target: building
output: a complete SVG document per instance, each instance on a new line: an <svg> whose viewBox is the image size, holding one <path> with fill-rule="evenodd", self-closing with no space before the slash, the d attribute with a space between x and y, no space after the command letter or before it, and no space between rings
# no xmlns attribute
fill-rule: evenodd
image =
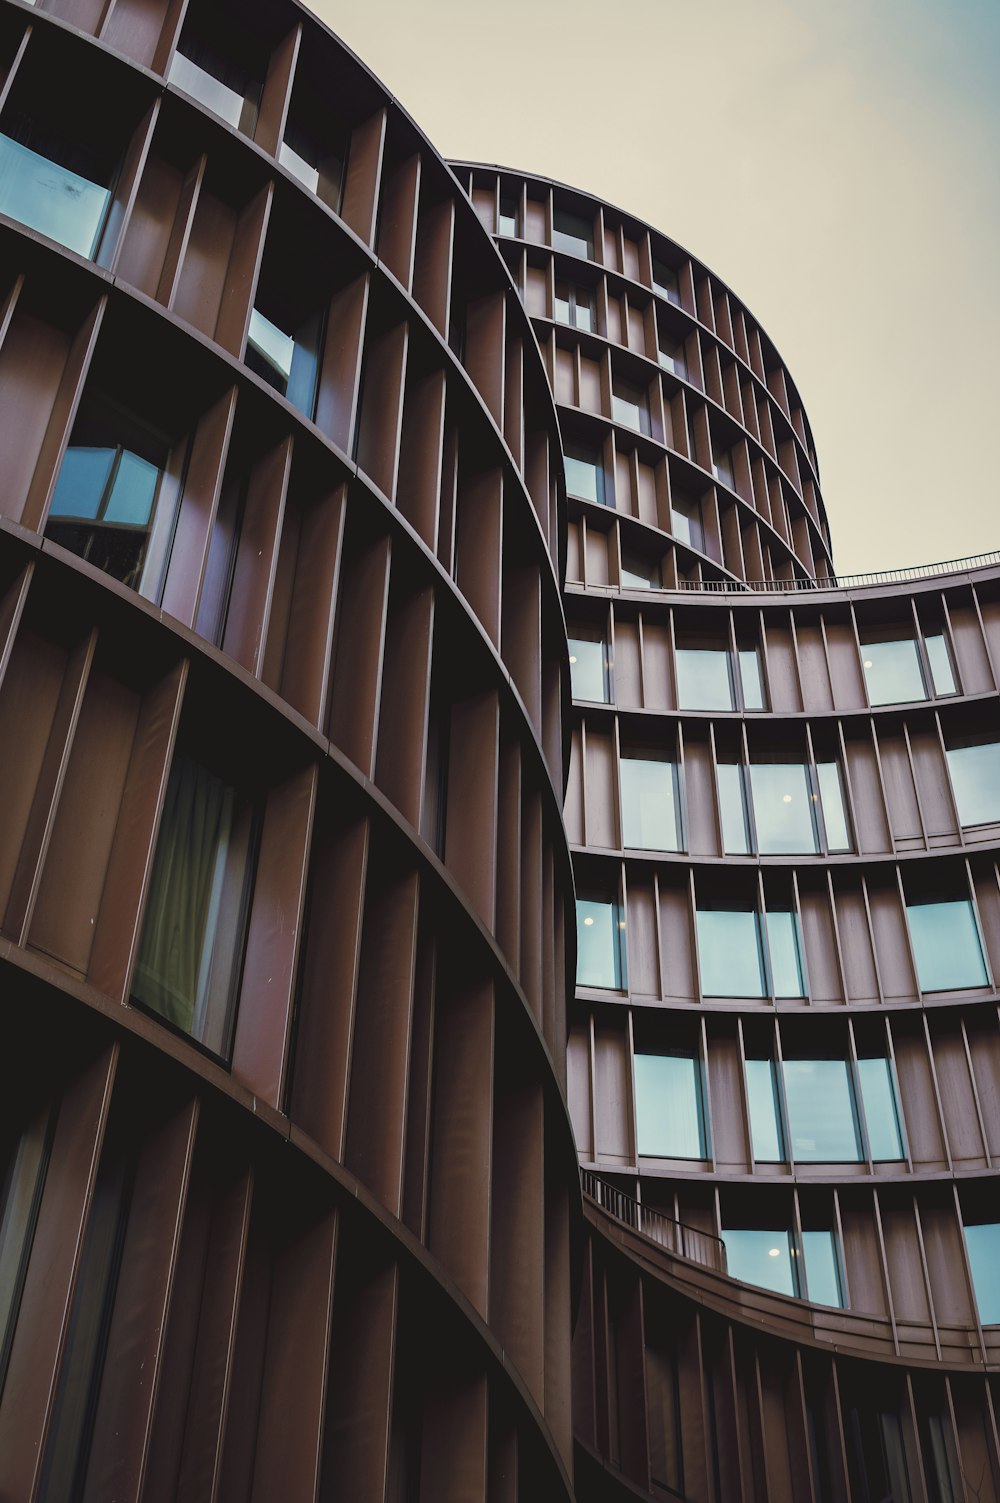
<svg viewBox="0 0 1000 1503"><path fill-rule="evenodd" d="M728 288L661 234L585 194L490 167L448 166L375 77L295 0L1 0L0 17L0 952L8 1019L0 1116L0 1497L13 1502L542 1503L640 1498L949 1501L999 1497L995 1253L1000 1244L992 1155L1000 1144L998 804L1000 569L984 567L878 586L836 580L808 420L775 348Z"/></svg>

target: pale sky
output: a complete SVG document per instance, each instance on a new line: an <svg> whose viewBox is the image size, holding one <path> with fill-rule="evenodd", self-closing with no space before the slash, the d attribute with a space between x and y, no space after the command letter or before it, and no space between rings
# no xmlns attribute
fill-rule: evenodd
<svg viewBox="0 0 1000 1503"><path fill-rule="evenodd" d="M605 0L422 0L312 0L313 8L391 89L445 156L523 168L570 183L642 217L685 246L727 282L772 336L799 388L813 428L837 566L843 572L916 564L1000 548L996 441L1000 433L1000 0Z"/></svg>

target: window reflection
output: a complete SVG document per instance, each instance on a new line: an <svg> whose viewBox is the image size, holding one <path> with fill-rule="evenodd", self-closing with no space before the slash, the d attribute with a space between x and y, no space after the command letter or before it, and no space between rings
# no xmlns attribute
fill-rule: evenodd
<svg viewBox="0 0 1000 1503"><path fill-rule="evenodd" d="M808 766L797 763L755 763L749 767L758 849L762 854L813 852L819 849L814 811L814 798Z"/></svg>
<svg viewBox="0 0 1000 1503"><path fill-rule="evenodd" d="M678 646L675 657L679 708L694 710L730 710L734 708L733 687L729 652L723 649L686 648Z"/></svg>
<svg viewBox="0 0 1000 1503"><path fill-rule="evenodd" d="M188 11L181 37L167 72L168 81L209 109L233 127L252 137L256 125L265 68L263 49L256 46L250 27L233 25L235 19L213 6L193 6Z"/></svg>
<svg viewBox="0 0 1000 1503"><path fill-rule="evenodd" d="M723 1229L722 1236L726 1250L728 1272L733 1278L782 1294L793 1296L798 1294L793 1270L791 1236L788 1230L734 1229Z"/></svg>
<svg viewBox="0 0 1000 1503"><path fill-rule="evenodd" d="M908 903L907 912L920 989L924 992L981 987L989 985L984 958L971 902L967 900Z"/></svg>
<svg viewBox="0 0 1000 1503"><path fill-rule="evenodd" d="M557 321L588 332L593 332L596 326L593 296L589 290L564 281L556 281L553 312Z"/></svg>
<svg viewBox="0 0 1000 1503"><path fill-rule="evenodd" d="M886 1057L867 1057L858 1059L858 1071L870 1156L875 1161L901 1160L905 1157L898 1109L890 1062Z"/></svg>
<svg viewBox="0 0 1000 1503"><path fill-rule="evenodd" d="M754 1162L786 1162L787 1154L784 1144L783 1119L779 1095L775 1061L770 1058L747 1058L745 1062L747 1091Z"/></svg>
<svg viewBox="0 0 1000 1503"><path fill-rule="evenodd" d="M577 898L577 985L614 990L624 989L624 921L617 901Z"/></svg>
<svg viewBox="0 0 1000 1503"><path fill-rule="evenodd" d="M707 1157L707 1145L701 1061L693 1052L672 1051L665 1055L635 1054L635 1067L637 1148L640 1155L703 1160Z"/></svg>
<svg viewBox="0 0 1000 1503"><path fill-rule="evenodd" d="M961 824L966 827L1000 821L1000 742L985 741L947 748L947 759Z"/></svg>
<svg viewBox="0 0 1000 1503"><path fill-rule="evenodd" d="M850 1162L859 1160L862 1156L848 1062L844 1059L784 1059L783 1070L791 1155L794 1159L804 1162Z"/></svg>
<svg viewBox="0 0 1000 1503"><path fill-rule="evenodd" d="M675 537L698 551L705 552L705 539L700 501L674 491L671 499L672 529Z"/></svg>
<svg viewBox="0 0 1000 1503"><path fill-rule="evenodd" d="M258 308L254 308L250 318L245 363L309 419L314 416L316 396L322 324L322 315L313 314L293 330L288 330L276 321L279 315L269 318Z"/></svg>
<svg viewBox="0 0 1000 1503"><path fill-rule="evenodd" d="M912 637L888 640L863 637L861 641L862 661L869 700L872 705L877 705L927 699L927 693L921 669L917 644Z"/></svg>
<svg viewBox="0 0 1000 1503"><path fill-rule="evenodd" d="M984 1325L1000 1325L1000 1223L982 1223L963 1227L980 1321Z"/></svg>
<svg viewBox="0 0 1000 1503"><path fill-rule="evenodd" d="M806 992L798 915L793 911L767 908L766 924L773 996L780 998L796 998L805 996Z"/></svg>
<svg viewBox="0 0 1000 1503"><path fill-rule="evenodd" d="M605 489L603 465L597 452L584 449L580 445L566 444L564 455L567 490L569 494L601 505L605 505Z"/></svg>
<svg viewBox="0 0 1000 1503"><path fill-rule="evenodd" d="M620 767L622 807L623 842L626 847L672 851L681 850L679 811L678 768L673 762L627 755L622 757Z"/></svg>
<svg viewBox="0 0 1000 1503"><path fill-rule="evenodd" d="M697 913L697 935L703 994L707 996L756 998L766 995L760 939L759 916L755 910L725 910L699 907Z"/></svg>
<svg viewBox="0 0 1000 1503"><path fill-rule="evenodd" d="M603 703L610 702L610 678L606 644L603 640L576 637L569 640L570 663L572 695L576 699Z"/></svg>
<svg viewBox="0 0 1000 1503"><path fill-rule="evenodd" d="M85 257L94 256L110 200L110 188L117 165L88 150L81 140L63 139L36 122L23 118L13 121L3 120L7 134L0 134L0 211Z"/></svg>

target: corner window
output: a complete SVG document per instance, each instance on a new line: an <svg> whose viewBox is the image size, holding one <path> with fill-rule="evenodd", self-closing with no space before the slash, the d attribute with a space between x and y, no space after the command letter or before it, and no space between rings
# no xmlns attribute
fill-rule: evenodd
<svg viewBox="0 0 1000 1503"><path fill-rule="evenodd" d="M576 637L569 640L569 657L571 673L571 688L574 699L603 703L611 702L610 676L607 645L604 640Z"/></svg>
<svg viewBox="0 0 1000 1503"><path fill-rule="evenodd" d="M133 1000L221 1057L229 1054L241 975L254 870L257 816L248 797L184 754L174 762L166 793L132 989Z"/></svg>
<svg viewBox="0 0 1000 1503"><path fill-rule="evenodd" d="M759 914L753 909L732 910L698 907L697 914L697 938L703 995L718 997L761 998L766 995L760 933Z"/></svg>
<svg viewBox="0 0 1000 1503"><path fill-rule="evenodd" d="M596 325L593 294L589 290L567 282L557 280L555 287L554 304L554 314L556 321L589 332L594 332Z"/></svg>
<svg viewBox="0 0 1000 1503"><path fill-rule="evenodd" d="M678 540L701 552L705 552L705 537L703 525L701 503L696 499L674 492L671 498L672 530Z"/></svg>
<svg viewBox="0 0 1000 1503"><path fill-rule="evenodd" d="M1000 1223L982 1223L963 1227L976 1299L981 1325L1000 1325Z"/></svg>
<svg viewBox="0 0 1000 1503"><path fill-rule="evenodd" d="M566 444L564 454L567 490L570 495L602 505L606 504L604 471L600 453L575 444Z"/></svg>
<svg viewBox="0 0 1000 1503"><path fill-rule="evenodd" d="M947 748L947 760L960 821L964 828L1000 821L1000 741L978 741Z"/></svg>
<svg viewBox="0 0 1000 1503"><path fill-rule="evenodd" d="M554 211L553 228L553 247L591 260L593 256L593 225L591 220L563 209L556 207Z"/></svg>
<svg viewBox="0 0 1000 1503"><path fill-rule="evenodd" d="M920 989L926 993L988 986L989 982L972 904L968 899L907 903L907 915Z"/></svg>
<svg viewBox="0 0 1000 1503"><path fill-rule="evenodd" d="M85 119L71 131L48 125L43 119L5 112L0 135L0 212L37 231L82 256L91 258L97 249L119 163L118 154L88 145Z"/></svg>
<svg viewBox="0 0 1000 1503"><path fill-rule="evenodd" d="M633 849L677 851L682 848L680 834L678 768L674 762L623 754L620 765L623 837L624 845Z"/></svg>
<svg viewBox="0 0 1000 1503"><path fill-rule="evenodd" d="M679 1159L705 1160L708 1156L702 1064L695 1052L672 1051L663 1055L639 1054L635 1056L636 1123L638 1153L643 1156Z"/></svg>
<svg viewBox="0 0 1000 1503"><path fill-rule="evenodd" d="M650 433L650 423L647 393L639 387L618 379L614 384L612 398L612 416L615 422L646 435Z"/></svg>
<svg viewBox="0 0 1000 1503"><path fill-rule="evenodd" d="M652 264L652 276L653 288L657 293L676 305L680 305L681 301L678 276L676 271L664 262L654 258Z"/></svg>
<svg viewBox="0 0 1000 1503"><path fill-rule="evenodd" d="M44 535L148 598L158 598L176 509L176 491L164 477L170 456L167 441L110 403L97 398L82 403L57 479Z"/></svg>
<svg viewBox="0 0 1000 1503"><path fill-rule="evenodd" d="M577 985L612 990L623 990L625 986L624 941L625 924L620 906L616 901L577 898Z"/></svg>
<svg viewBox="0 0 1000 1503"><path fill-rule="evenodd" d="M293 328L286 328L293 321L282 319L277 312L271 319L255 306L251 314L245 358L246 365L311 420L314 415L323 323L322 316L315 314Z"/></svg>

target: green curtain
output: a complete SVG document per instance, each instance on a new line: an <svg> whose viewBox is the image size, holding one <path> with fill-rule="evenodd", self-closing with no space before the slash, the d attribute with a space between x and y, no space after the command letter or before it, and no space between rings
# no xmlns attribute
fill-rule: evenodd
<svg viewBox="0 0 1000 1503"><path fill-rule="evenodd" d="M214 943L223 870L232 829L235 791L188 757L181 756L171 771L157 846L133 988L134 998L186 1032L204 1032L204 1020L198 1020L199 986L204 956Z"/></svg>

